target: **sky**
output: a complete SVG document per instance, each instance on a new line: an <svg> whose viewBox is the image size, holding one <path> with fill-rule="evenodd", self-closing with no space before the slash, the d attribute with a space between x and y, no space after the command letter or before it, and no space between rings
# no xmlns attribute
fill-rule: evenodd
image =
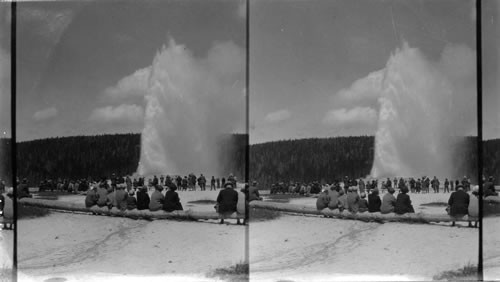
<svg viewBox="0 0 500 282"><path fill-rule="evenodd" d="M500 1L494 0L482 1L483 9L482 20L483 56L483 103L482 107L483 113L483 139L489 139L500 138L500 75L499 71L500 61L499 51L500 41L500 23L499 19L500 11Z"/></svg>
<svg viewBox="0 0 500 282"><path fill-rule="evenodd" d="M369 93L379 79L378 71L384 69L390 56L405 44L418 49L426 60L437 68L442 66L455 76L469 80L475 77L475 10L473 1L452 0L436 1L381 1L345 0L329 1L313 0L309 1L253 0L250 7L250 143L260 143L273 140L354 135L374 135L377 127L375 122L378 114L377 101L373 93L365 100L362 93ZM468 123L475 123L476 108L474 102L476 94L473 89L467 98L471 117ZM463 73L451 70L454 64L464 69ZM465 88L475 87L475 80Z"/></svg>
<svg viewBox="0 0 500 282"><path fill-rule="evenodd" d="M447 54L455 54L459 63L466 64L475 53L475 14L473 1L457 0L428 1L300 0L252 0L250 7L250 113L250 143L286 139L354 135L373 135L376 129L375 118L378 110L373 101L353 100L348 96L370 85L370 75L384 69L390 56L406 42L413 48L417 48L430 63L440 64ZM245 47L245 7L243 1L177 1L80 1L26 2L18 4L18 100L17 111L18 141L50 137L110 133L140 132L143 128L145 81L155 55L172 39L189 50L191 56L201 61L208 59L210 51L232 43L239 48ZM500 138L500 105L498 76L499 6L496 0L483 1L483 46L483 132L485 139ZM0 25L0 79L4 80L0 94L0 133L10 134L8 68L10 61L8 24ZM0 6L3 20L8 23L7 11ZM471 105L469 114L475 115L475 106Z"/></svg>
<svg viewBox="0 0 500 282"><path fill-rule="evenodd" d="M61 136L86 135L110 133L140 133L144 127L145 98L149 71L155 57L167 46L172 42L186 50L185 55L196 65L205 65L219 53L244 54L245 32L244 1L219 0L213 1L193 0L179 1L79 1L27 2L18 4L18 72L17 135L19 141ZM242 106L241 113L243 122L246 108ZM238 86L244 87L244 80L240 79ZM244 78L242 66L238 76Z"/></svg>

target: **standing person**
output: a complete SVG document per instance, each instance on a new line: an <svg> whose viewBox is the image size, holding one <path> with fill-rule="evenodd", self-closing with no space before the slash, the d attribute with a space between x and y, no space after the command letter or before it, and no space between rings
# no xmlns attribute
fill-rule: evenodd
<svg viewBox="0 0 500 282"><path fill-rule="evenodd" d="M206 190L205 188L206 180L203 174L202 173L198 179L198 184L200 187L201 191L205 191Z"/></svg>
<svg viewBox="0 0 500 282"><path fill-rule="evenodd" d="M187 176L184 176L183 180L182 178L182 189L183 191L187 191L188 187L188 180Z"/></svg>
<svg viewBox="0 0 500 282"><path fill-rule="evenodd" d="M361 177L358 182L359 191L360 193L364 193L365 191L365 183Z"/></svg>
<svg viewBox="0 0 500 282"><path fill-rule="evenodd" d="M216 190L216 186L215 185L216 181L213 175L211 179L211 184L210 191L211 191L213 190L211 189Z"/></svg>
<svg viewBox="0 0 500 282"><path fill-rule="evenodd" d="M140 187L138 192L137 193L137 208L138 210L142 210L149 209L150 199L150 198L147 192L147 187L145 186L141 186L143 187Z"/></svg>
<svg viewBox="0 0 500 282"><path fill-rule="evenodd" d="M173 186L170 186L165 195L165 197L163 205L163 210L170 212L177 210L183 210L182 203L181 205L180 199L177 192L176 193L177 187Z"/></svg>
<svg viewBox="0 0 500 282"><path fill-rule="evenodd" d="M396 199L394 195L396 189L390 188L384 196L383 196L380 210L382 214L386 214L389 213L394 212L396 201Z"/></svg>
<svg viewBox="0 0 500 282"><path fill-rule="evenodd" d="M458 185L456 188L457 191L453 192L450 197L448 201L449 213L451 217L456 218L460 218L468 214L468 208L470 200L470 198L468 194L464 191L464 187L462 185ZM455 221L452 221L452 225L450 226L455 226Z"/></svg>
<svg viewBox="0 0 500 282"><path fill-rule="evenodd" d="M225 219L232 214L237 211L238 193L233 189L234 187L232 182L228 181L225 185L223 190L220 191L217 198L217 211L220 217L220 224L223 224Z"/></svg>
<svg viewBox="0 0 500 282"><path fill-rule="evenodd" d="M161 185L156 185L155 187L155 191L152 193L149 205L149 210L152 211L156 211L161 210L163 206L164 198L165 198L161 192L162 192L163 188Z"/></svg>
<svg viewBox="0 0 500 282"><path fill-rule="evenodd" d="M216 180L217 184L217 188L218 190L221 186L220 185L220 180L219 176Z"/></svg>
<svg viewBox="0 0 500 282"><path fill-rule="evenodd" d="M179 189L182 190L182 177L179 175L177 175L176 180L176 184Z"/></svg>
<svg viewBox="0 0 500 282"><path fill-rule="evenodd" d="M451 178L450 181L451 192L455 191L454 190L454 182Z"/></svg>
<svg viewBox="0 0 500 282"><path fill-rule="evenodd" d="M125 181L127 192L127 193L131 191L130 190L132 189L132 181L130 177L128 176L127 175Z"/></svg>
<svg viewBox="0 0 500 282"><path fill-rule="evenodd" d="M222 187L225 187L225 183L226 181L224 177L222 177L221 184L222 182Z"/></svg>
<svg viewBox="0 0 500 282"><path fill-rule="evenodd" d="M418 178L418 180L416 182L416 193L420 193L422 188L422 183L420 178Z"/></svg>
<svg viewBox="0 0 500 282"><path fill-rule="evenodd" d="M439 193L439 189L440 183L436 176L435 175L432 181L432 184L434 193Z"/></svg>
<svg viewBox="0 0 500 282"><path fill-rule="evenodd" d="M449 189L449 181L446 177L445 179L444 186L444 193L450 192Z"/></svg>
<svg viewBox="0 0 500 282"><path fill-rule="evenodd" d="M397 214L414 213L414 209L411 203L410 197L407 194L409 191L407 187L403 187L398 195L395 203L394 212Z"/></svg>
<svg viewBox="0 0 500 282"><path fill-rule="evenodd" d="M153 180L152 182L153 186L157 186L159 183L159 181L156 175L154 175Z"/></svg>
<svg viewBox="0 0 500 282"><path fill-rule="evenodd" d="M380 212L381 202L381 200L379 196L379 190L376 188L371 191L373 192L369 194L368 199L368 211L371 213L376 212Z"/></svg>

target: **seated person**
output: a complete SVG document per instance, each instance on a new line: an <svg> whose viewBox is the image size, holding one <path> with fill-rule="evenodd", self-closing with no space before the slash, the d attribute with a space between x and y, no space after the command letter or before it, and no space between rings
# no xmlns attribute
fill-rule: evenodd
<svg viewBox="0 0 500 282"><path fill-rule="evenodd" d="M371 213L376 212L380 212L381 200L379 196L379 190L376 188L374 188L368 197L368 211Z"/></svg>
<svg viewBox="0 0 500 282"><path fill-rule="evenodd" d="M410 191L409 190L406 186L402 188L401 188L400 192L397 197L395 205L394 212L397 214L414 213L414 209L411 203L410 197L406 194Z"/></svg>
<svg viewBox="0 0 500 282"><path fill-rule="evenodd" d="M163 206L164 198L165 198L161 192L162 192L163 188L161 185L157 184L156 186L155 184L155 191L152 193L149 205L149 210L152 211L156 211L161 210Z"/></svg>
<svg viewBox="0 0 500 282"><path fill-rule="evenodd" d="M366 193L364 192L363 191L360 195L361 199L359 200L358 207L358 212L362 213L368 211L368 203L366 199Z"/></svg>
<svg viewBox="0 0 500 282"><path fill-rule="evenodd" d="M91 206L97 205L98 197L97 191L97 187L94 183L91 187L92 188L88 190L85 200L85 206L88 208L93 207Z"/></svg>
<svg viewBox="0 0 500 282"><path fill-rule="evenodd" d="M325 189L323 189L321 193L317 199L316 204L317 210L322 210L325 208L327 208L330 201L327 190Z"/></svg>
<svg viewBox="0 0 500 282"><path fill-rule="evenodd" d="M380 210L382 214L386 214L389 213L394 212L396 201L396 199L393 194L395 193L395 189L389 186L388 191L383 197L381 206Z"/></svg>
<svg viewBox="0 0 500 282"><path fill-rule="evenodd" d="M133 210L137 208L137 200L134 196L134 190L131 189L129 192L128 196L126 200L127 206L127 210Z"/></svg>
<svg viewBox="0 0 500 282"><path fill-rule="evenodd" d="M142 186L137 193L137 208L138 210L142 210L149 209L150 199L149 195L147 192L147 188L146 186Z"/></svg>
<svg viewBox="0 0 500 282"><path fill-rule="evenodd" d="M163 210L168 211L166 212L171 212L175 210L183 210L182 203L181 205L180 199L177 192L176 193L177 188L174 183L173 185L168 186L169 188L165 195L165 198L163 204Z"/></svg>

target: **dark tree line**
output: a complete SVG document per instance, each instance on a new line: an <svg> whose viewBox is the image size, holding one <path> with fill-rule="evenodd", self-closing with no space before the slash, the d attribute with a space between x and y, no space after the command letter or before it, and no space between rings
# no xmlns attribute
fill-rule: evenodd
<svg viewBox="0 0 500 282"><path fill-rule="evenodd" d="M302 182L325 181L330 183L347 175L353 179L369 175L374 157L374 136L324 138L278 141L247 146L247 134L235 134L227 138L222 138L217 147L220 158L220 167L224 175L232 173L243 181L247 164L249 171L249 178L265 185L279 181L298 181ZM115 135L81 136L43 139L18 143L17 166L19 177L25 177L36 183L41 180L62 178L77 179L91 177L95 179L115 173L119 175L131 174L136 171L140 157L140 134L117 134ZM465 149L453 155L452 165L457 176L467 174L475 181L477 169L476 138L468 137L462 140ZM500 179L500 139L484 141L484 175ZM10 162L10 139L0 139L0 157L2 161L0 168L0 177L8 182L12 179ZM246 160L246 151L249 147L249 161Z"/></svg>
<svg viewBox="0 0 500 282"><path fill-rule="evenodd" d="M492 140L488 140L483 142L483 151L484 175L487 177L492 175L495 179L495 184L500 184L500 139L494 139Z"/></svg>
<svg viewBox="0 0 500 282"><path fill-rule="evenodd" d="M250 179L255 180L264 186L268 186L273 183L281 181L308 182L318 181L330 183L346 176L352 179L366 176L370 173L374 159L375 138L371 136L361 136L357 137L344 137L320 138L279 141L258 144L250 146ZM472 137L458 138L450 165L452 169L453 177L460 178L467 175L472 181L477 182L477 151L476 138ZM497 157L495 163L492 158L486 158L484 164L493 175L498 176L500 164ZM485 150L485 156L492 153L493 147L489 145ZM500 148L500 140L494 140L493 143ZM496 156L500 155L497 150Z"/></svg>
<svg viewBox="0 0 500 282"><path fill-rule="evenodd" d="M118 134L114 135L80 136L43 139L17 143L17 163L18 177L27 178L35 183L45 179L56 179L60 178L76 179L89 178L98 179L105 176L109 176L113 173L120 175L125 175L130 174L136 171L138 165L140 154L140 134Z"/></svg>
<svg viewBox="0 0 500 282"><path fill-rule="evenodd" d="M0 141L0 179L2 179L8 186L12 185L12 169L11 146L11 139L9 138L1 138Z"/></svg>
<svg viewBox="0 0 500 282"><path fill-rule="evenodd" d="M309 139L278 141L261 144L252 145L250 148L250 179L255 180L262 184L267 185L279 181L296 181L301 182L324 181L331 183L336 179L340 179L346 176L358 178L363 177L370 173L374 156L374 136L362 136L357 137L314 138Z"/></svg>

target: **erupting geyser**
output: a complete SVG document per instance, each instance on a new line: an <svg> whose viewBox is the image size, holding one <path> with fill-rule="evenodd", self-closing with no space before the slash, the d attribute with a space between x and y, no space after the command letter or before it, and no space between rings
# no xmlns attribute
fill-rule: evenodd
<svg viewBox="0 0 500 282"><path fill-rule="evenodd" d="M231 42L217 43L209 50L206 58L197 58L187 50L185 46L177 44L171 39L168 47L163 47L154 59L152 65L149 69L148 92L145 98L146 102L144 126L141 138L141 153L138 171L139 175L166 174L180 174L184 175L191 172L209 175L220 175L217 143L220 137L244 128L245 111L243 89L244 54L243 50Z"/></svg>
<svg viewBox="0 0 500 282"><path fill-rule="evenodd" d="M372 177L414 176L419 177L423 175L443 177L458 177L454 169L453 155L461 150L456 148L461 137L475 133L475 82L473 72L468 70L474 67L474 61L469 59L473 53L470 49L460 46L459 48L448 46L443 52L441 61L437 63L432 62L425 58L419 50L405 44L399 49L389 59L385 68L379 72L380 76L380 88L378 100L378 126L375 136L375 144L374 161L371 173Z"/></svg>

